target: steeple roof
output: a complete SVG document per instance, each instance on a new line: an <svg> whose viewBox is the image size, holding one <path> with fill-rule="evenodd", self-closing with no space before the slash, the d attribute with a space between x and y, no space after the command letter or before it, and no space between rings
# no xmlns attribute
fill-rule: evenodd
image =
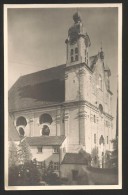
<svg viewBox="0 0 128 195"><path fill-rule="evenodd" d="M73 15L73 19L75 23L81 22L81 18L78 12L78 11Z"/></svg>

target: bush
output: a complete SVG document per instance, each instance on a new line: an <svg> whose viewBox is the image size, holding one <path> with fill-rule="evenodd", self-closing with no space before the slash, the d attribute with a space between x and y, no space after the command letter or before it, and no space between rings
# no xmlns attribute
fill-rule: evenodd
<svg viewBox="0 0 128 195"><path fill-rule="evenodd" d="M34 165L32 161L28 162L27 162L22 165L17 166L13 166L9 168L9 185L12 186L28 186L39 185L39 184L41 177L41 176L38 170L35 165Z"/></svg>
<svg viewBox="0 0 128 195"><path fill-rule="evenodd" d="M61 185L62 184L61 180L57 174L53 172L48 172L47 175L44 176L43 179L47 184L52 185Z"/></svg>

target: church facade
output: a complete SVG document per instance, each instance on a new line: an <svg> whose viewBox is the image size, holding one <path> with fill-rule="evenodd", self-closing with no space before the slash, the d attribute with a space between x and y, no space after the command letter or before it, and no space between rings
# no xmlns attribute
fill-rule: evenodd
<svg viewBox="0 0 128 195"><path fill-rule="evenodd" d="M82 20L77 12L73 16L74 24L68 29L68 36L65 42L66 46L66 64L55 67L30 74L22 76L19 78L9 91L9 114L17 131L21 137L25 137L29 144L34 158L40 163L45 161L48 163L52 160L54 163L55 170L65 177L69 170L64 167L70 165L72 171L72 167L79 167L88 164L87 156L91 156L91 166L103 168L106 167L107 155L107 151L111 150L111 145L113 126L113 120L111 108L112 100L112 93L110 89L110 81L111 71L104 61L104 53L102 49L94 56L90 56L89 49L90 51L91 41L82 23ZM86 155L81 155L84 151Z"/></svg>

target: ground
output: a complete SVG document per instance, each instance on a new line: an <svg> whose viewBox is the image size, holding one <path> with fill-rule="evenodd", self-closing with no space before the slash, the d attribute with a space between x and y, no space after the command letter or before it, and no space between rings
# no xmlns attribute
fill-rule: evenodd
<svg viewBox="0 0 128 195"><path fill-rule="evenodd" d="M88 184L89 185L118 185L118 174L116 170L109 169L105 169L89 168L85 170L85 174L86 172L85 176L83 176L79 182L80 185Z"/></svg>

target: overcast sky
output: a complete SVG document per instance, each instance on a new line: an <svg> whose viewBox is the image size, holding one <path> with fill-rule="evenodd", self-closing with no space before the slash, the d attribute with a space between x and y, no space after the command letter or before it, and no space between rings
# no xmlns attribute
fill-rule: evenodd
<svg viewBox="0 0 128 195"><path fill-rule="evenodd" d="M62 64L66 63L66 49L65 40L67 37L68 29L73 23L72 15L76 12L76 8L58 8L51 9L45 8L36 8L32 9L28 8L23 9L14 9L10 8L12 9L8 9L8 68L9 74L8 83L10 88L13 84L19 77L19 76L23 75L48 68ZM118 61L118 8L79 8L79 12L81 16L84 26L90 38L91 42L91 46L89 51L89 55L93 55L97 54L100 49L102 43L103 50L105 54L105 63L110 67L112 75L111 78L111 90L114 94L113 99L113 114L115 118L116 106L117 77Z"/></svg>

